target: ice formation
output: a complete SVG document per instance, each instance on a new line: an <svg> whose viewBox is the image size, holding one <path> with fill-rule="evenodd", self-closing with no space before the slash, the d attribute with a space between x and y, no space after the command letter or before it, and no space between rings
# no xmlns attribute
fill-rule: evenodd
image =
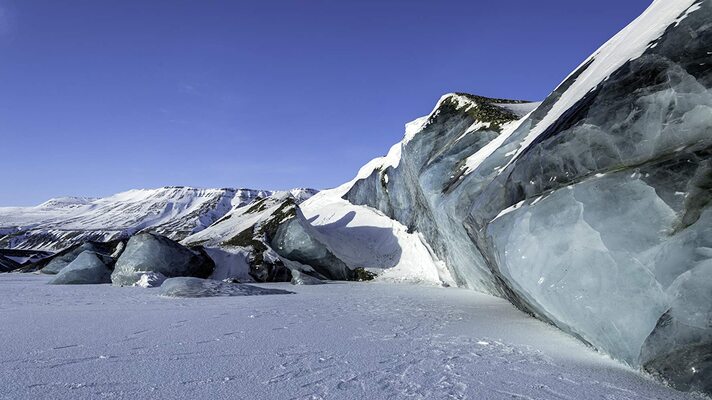
<svg viewBox="0 0 712 400"><path fill-rule="evenodd" d="M49 258L40 261L37 266L43 274L57 274L71 263L81 254L86 251L90 251L105 255L116 253L120 254L122 246L120 242L99 243L90 241L71 246Z"/></svg>
<svg viewBox="0 0 712 400"><path fill-rule="evenodd" d="M7 272L12 271L20 267L20 264L15 261L11 258L0 255L0 272Z"/></svg>
<svg viewBox="0 0 712 400"><path fill-rule="evenodd" d="M143 233L134 236L129 240L124 251L116 262L115 268L111 276L112 284L119 286L133 286L147 273L159 273L166 277L190 276L202 278L206 278L213 272L214 266L213 262L202 249L191 250L167 238L149 233Z"/></svg>
<svg viewBox="0 0 712 400"><path fill-rule="evenodd" d="M250 285L190 277L176 277L167 279L160 287L160 295L166 297L206 297L229 296L248 296L261 295L284 294L290 294L291 292L279 289L268 289Z"/></svg>
<svg viewBox="0 0 712 400"><path fill-rule="evenodd" d="M345 252L318 231L340 221L324 208L325 198L342 198L355 205L381 212L421 236L430 254L428 263L446 265L456 284L504 297L520 308L551 323L631 366L643 368L682 389L712 393L712 143L712 0L655 1L645 13L591 56L541 104L529 103L458 94L444 96L430 115L407 125L405 139L390 150L389 154L366 165L351 183L320 194L300 205L306 218L299 213L282 225L272 243L279 255L308 264L355 267ZM339 241L360 246L359 235L344 232ZM410 249L399 247L399 257L407 257Z"/></svg>
<svg viewBox="0 0 712 400"><path fill-rule="evenodd" d="M69 264L58 273L49 283L52 284L96 284L111 283L111 269L107 266L113 264L113 259L104 255L89 250L85 250L80 254Z"/></svg>

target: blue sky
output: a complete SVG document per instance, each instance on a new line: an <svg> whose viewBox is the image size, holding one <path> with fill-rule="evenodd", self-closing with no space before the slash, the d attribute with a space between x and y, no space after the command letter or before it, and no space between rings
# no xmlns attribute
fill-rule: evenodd
<svg viewBox="0 0 712 400"><path fill-rule="evenodd" d="M0 165L3 175L0 205L32 205L59 195L102 196L129 189L176 185L255 188L332 187L351 179L365 162L384 153L402 137L404 123L428 113L442 94L458 90L487 96L539 100L546 96L572 69L649 5L650 0L427 1L365 0L354 1L302 0L286 1L0 0Z"/></svg>

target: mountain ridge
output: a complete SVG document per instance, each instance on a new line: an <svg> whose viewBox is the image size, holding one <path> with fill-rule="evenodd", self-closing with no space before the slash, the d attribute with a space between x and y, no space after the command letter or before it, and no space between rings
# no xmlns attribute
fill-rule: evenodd
<svg viewBox="0 0 712 400"><path fill-rule="evenodd" d="M285 194L302 200L314 194L316 190L302 188L280 191L233 188L209 189L180 186L167 186L154 189L134 189L102 198L66 197L54 198L33 207L0 207L0 247L57 251L86 240L107 241L124 238L141 231L149 231L161 234L173 239L179 240L206 228L232 210L248 204L256 199Z"/></svg>

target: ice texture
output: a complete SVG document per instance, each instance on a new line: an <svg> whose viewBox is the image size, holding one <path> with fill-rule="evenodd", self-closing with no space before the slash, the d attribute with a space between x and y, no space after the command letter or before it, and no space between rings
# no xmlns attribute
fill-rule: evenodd
<svg viewBox="0 0 712 400"><path fill-rule="evenodd" d="M493 99L463 94L445 95L437 104L434 111L420 125L420 130L406 141L394 147L386 158L369 173L354 182L343 197L352 203L376 208L406 226L408 230L420 232L427 241L435 256L446 264L457 284L489 293L501 294L497 281L490 272L486 261L468 235L461 221L467 217L468 207L480 185L484 185L485 179L470 175L471 185L462 186L467 158L472 156L501 134L506 135L518 117L497 105L521 104L521 101Z"/></svg>
<svg viewBox="0 0 712 400"><path fill-rule="evenodd" d="M125 249L117 261L111 279L113 284L119 286L131 286L137 283L143 274L151 272L159 273L166 277L190 276L204 278L208 277L214 270L214 262L201 250L191 250L165 237L149 233L141 233L130 238Z"/></svg>
<svg viewBox="0 0 712 400"><path fill-rule="evenodd" d="M698 263L693 268L679 276L668 290L671 301L670 308L658 321L654 330L645 342L642 353L645 369L666 379L672 381L679 389L700 391L712 394L712 320L712 291L709 286L712 281L712 260L707 259ZM710 257L708 252L702 256Z"/></svg>
<svg viewBox="0 0 712 400"><path fill-rule="evenodd" d="M666 311L666 296L651 267L644 261L662 241L659 235L674 222L674 212L655 194L655 190L640 180L629 180L626 172L594 179L556 191L536 202L528 202L493 221L488 228L500 274L512 289L538 313L600 348L632 364L637 364L641 346L660 316Z"/></svg>
<svg viewBox="0 0 712 400"><path fill-rule="evenodd" d="M160 295L166 297L207 297L230 296L248 296L261 295L284 294L290 294L291 292L279 289L270 289L249 285L237 283L230 283L214 280L189 277L168 278L160 287Z"/></svg>
<svg viewBox="0 0 712 400"><path fill-rule="evenodd" d="M107 256L89 250L85 250L80 254L69 264L58 273L52 280L47 283L52 284L98 284L111 283L111 270L108 265L113 264L113 259Z"/></svg>
<svg viewBox="0 0 712 400"><path fill-rule="evenodd" d="M709 316L712 280L704 274L704 263L711 255L707 250L712 244L709 216L712 184L712 70L701 65L712 60L709 50L712 34L708 22L712 16L712 1L698 1L638 58L628 61L587 94L525 147L515 144L528 133L526 125L512 135L511 146L521 149L515 158L502 163L498 174L472 204L466 225L473 239L489 260L494 272L508 289L507 295L521 307L549 321L630 365L641 366L682 389L710 392L710 338L712 327ZM655 2L652 9L666 7L662 2Z"/></svg>

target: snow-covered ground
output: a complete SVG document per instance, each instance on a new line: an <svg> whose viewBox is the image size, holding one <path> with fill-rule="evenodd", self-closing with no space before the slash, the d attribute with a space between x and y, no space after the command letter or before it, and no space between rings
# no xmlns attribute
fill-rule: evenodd
<svg viewBox="0 0 712 400"><path fill-rule="evenodd" d="M515 310L507 301L462 289L380 283L337 283L316 286L260 285L295 292L279 295L189 299L159 298L157 289L125 288L97 285L61 286L46 285L47 276L0 274L0 339L0 399L111 398L332 399L336 398L487 399L683 399L694 398L660 385L599 354L556 329Z"/></svg>

